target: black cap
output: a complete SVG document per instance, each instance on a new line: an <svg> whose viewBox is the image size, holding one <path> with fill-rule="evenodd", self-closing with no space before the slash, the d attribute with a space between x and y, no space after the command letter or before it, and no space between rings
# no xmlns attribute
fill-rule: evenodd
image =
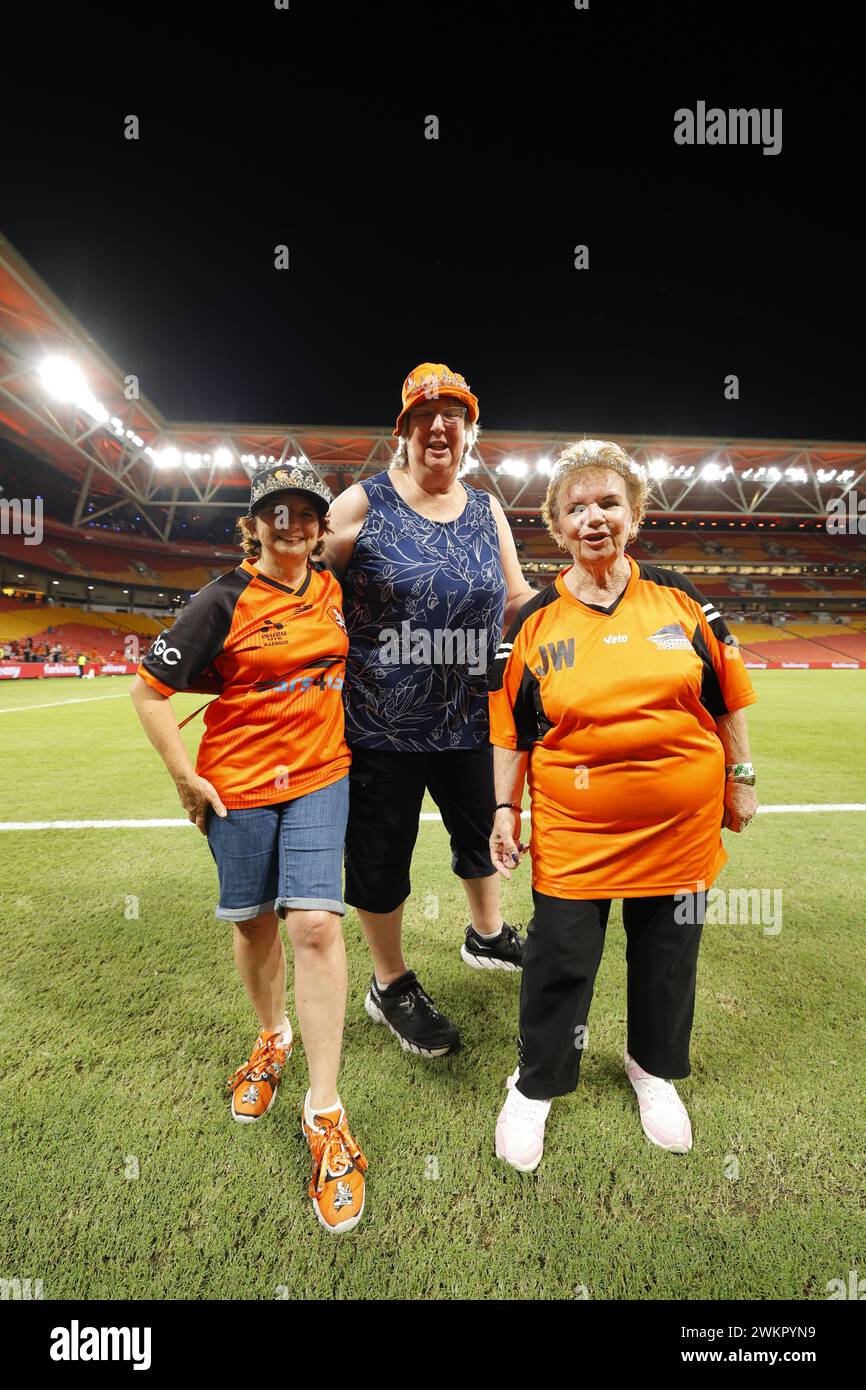
<svg viewBox="0 0 866 1390"><path fill-rule="evenodd" d="M248 514L251 515L274 494L289 490L301 492L308 496L322 516L326 514L333 499L332 495L310 465L293 462L289 464L277 464L260 470L252 475L250 501Z"/></svg>

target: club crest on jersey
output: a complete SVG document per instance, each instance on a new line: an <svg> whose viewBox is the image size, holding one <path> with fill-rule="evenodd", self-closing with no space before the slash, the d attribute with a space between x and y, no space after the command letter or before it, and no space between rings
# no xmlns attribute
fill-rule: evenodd
<svg viewBox="0 0 866 1390"><path fill-rule="evenodd" d="M347 632L345 621L342 613L340 609L334 606L328 609L329 614L340 629L345 633Z"/></svg>
<svg viewBox="0 0 866 1390"><path fill-rule="evenodd" d="M681 624L673 623L662 627L645 639L653 642L659 650L687 650L691 649L691 643Z"/></svg>

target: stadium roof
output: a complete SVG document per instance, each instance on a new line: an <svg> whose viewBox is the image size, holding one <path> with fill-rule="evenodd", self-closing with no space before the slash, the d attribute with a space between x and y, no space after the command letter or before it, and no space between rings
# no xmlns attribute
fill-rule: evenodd
<svg viewBox="0 0 866 1390"><path fill-rule="evenodd" d="M168 421L0 233L0 434L67 476L79 490L73 521L77 527L133 506L158 538L170 540L176 523L188 509L233 512L247 505L249 474L266 463L305 458L335 493L388 465L393 447L390 422L382 428ZM617 440L649 468L652 484L649 515L666 516L679 512L718 517L818 518L827 514L829 502L857 488L866 477L866 443L616 435ZM485 430L473 452L470 469L474 481L492 491L515 518L538 511L552 462L565 442L592 432L592 421L576 421L570 434Z"/></svg>

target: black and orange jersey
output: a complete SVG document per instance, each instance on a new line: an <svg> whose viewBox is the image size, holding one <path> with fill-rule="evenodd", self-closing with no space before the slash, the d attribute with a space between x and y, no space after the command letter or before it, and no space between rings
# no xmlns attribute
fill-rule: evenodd
<svg viewBox="0 0 866 1390"><path fill-rule="evenodd" d="M490 703L491 742L502 747L529 751L533 885L541 893L568 899L666 895L710 886L728 858L720 837L723 815L724 751L715 726L717 718L753 703L756 697L738 648L718 610L683 575L629 559L632 575L622 595L608 612L579 601L563 584L563 571L549 588L524 606L503 641L491 674Z"/></svg>
<svg viewBox="0 0 866 1390"><path fill-rule="evenodd" d="M348 639L342 611L340 586L331 574L310 568L297 590L265 576L248 559L196 593L172 627L156 639L137 670L142 679L165 696L188 690L220 692L205 711L205 731L198 750L196 772L214 785L228 809L267 805L320 789L341 778L352 760L344 737L343 688Z"/></svg>

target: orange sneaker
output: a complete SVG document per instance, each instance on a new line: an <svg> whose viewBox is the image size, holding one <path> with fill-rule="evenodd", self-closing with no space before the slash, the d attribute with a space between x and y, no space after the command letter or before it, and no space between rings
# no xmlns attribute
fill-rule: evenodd
<svg viewBox="0 0 866 1390"><path fill-rule="evenodd" d="M342 1233L353 1229L361 1219L365 1203L365 1178L367 1161L348 1127L345 1110L341 1107L312 1115L313 1125L307 1123L307 1103L306 1098L302 1106L302 1129L313 1157L313 1171L309 1192L318 1221L331 1233Z"/></svg>
<svg viewBox="0 0 866 1390"><path fill-rule="evenodd" d="M250 1059L228 1078L227 1088L233 1092L231 1110L233 1118L242 1123L252 1122L267 1114L275 1102L282 1071L292 1052L292 1034L290 1026L288 1030L262 1031L257 1039Z"/></svg>

